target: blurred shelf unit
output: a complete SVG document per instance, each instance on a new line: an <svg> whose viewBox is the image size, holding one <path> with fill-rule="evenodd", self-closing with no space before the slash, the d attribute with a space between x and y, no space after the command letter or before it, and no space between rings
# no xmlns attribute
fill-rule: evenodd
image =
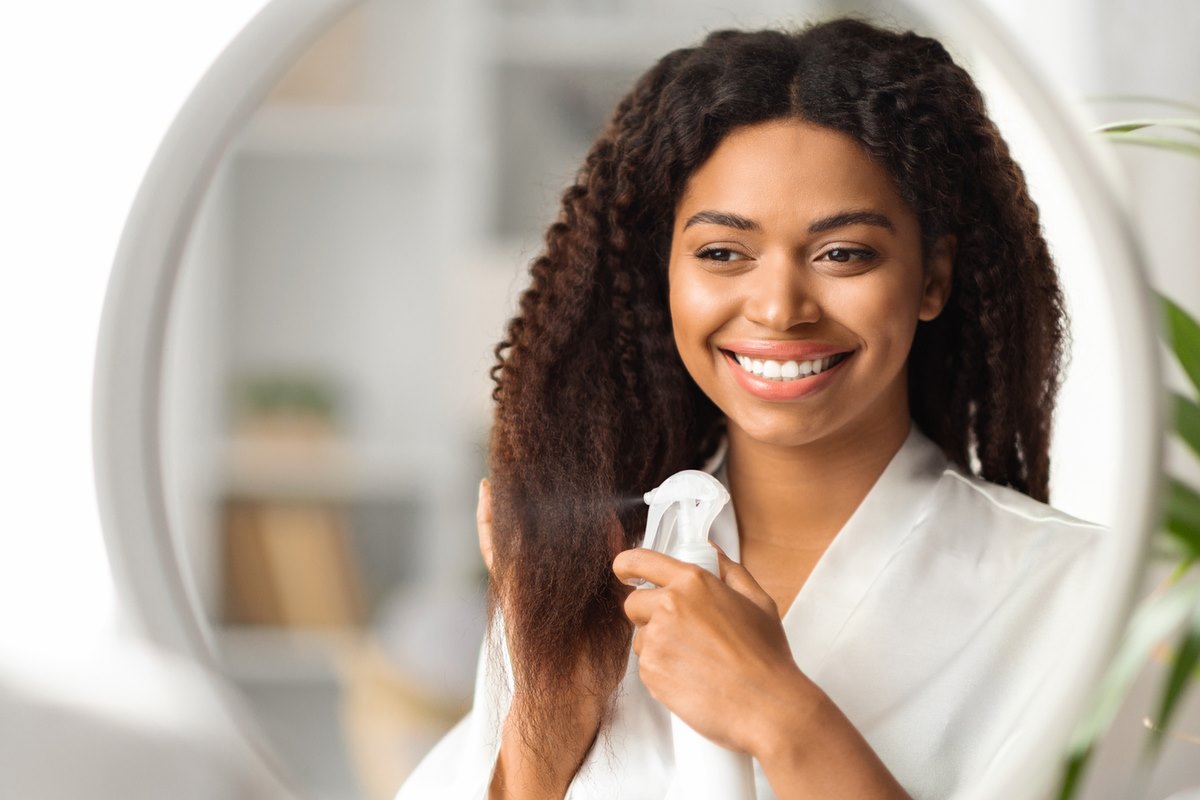
<svg viewBox="0 0 1200 800"><path fill-rule="evenodd" d="M235 497L283 498L349 502L411 498L414 490L428 483L432 477L427 466L437 458L436 453L414 451L411 447L400 453L393 447L353 442L340 438L316 441L238 437L225 440L219 461L222 484L228 495Z"/></svg>

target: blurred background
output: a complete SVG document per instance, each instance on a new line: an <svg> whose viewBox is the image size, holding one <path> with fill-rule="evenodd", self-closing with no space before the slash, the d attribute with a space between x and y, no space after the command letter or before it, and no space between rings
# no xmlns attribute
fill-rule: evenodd
<svg viewBox="0 0 1200 800"><path fill-rule="evenodd" d="M260 3L119 3L0 10L13 47L0 48L0 85L19 109L22 125L3 134L0 163L3 364L10 373L0 471L7 514L0 565L0 795L58 797L75 791L57 765L65 752L98 766L128 763L143 775L144 796L119 782L92 786L94 797L162 796L163 786L199 797L255 796L263 791L232 730L250 728L286 774L312 798L390 798L408 770L469 704L483 619L484 574L473 535L475 491L484 469L491 353L560 192L619 95L656 57L717 27L770 25L838 11L832 2L638 3L617 0L369 0L330 29L289 70L229 149L203 201L172 302L163 378L162 453L174 545L186 569L187 591L226 687L213 689L202 670L140 642L116 599L96 514L89 443L91 370L102 295L125 214L158 141L191 87ZM1135 6L1130 0L985 2L1030 58L1095 124L1145 113L1143 105L1114 96L1152 95L1200 103L1200 5L1184 0ZM1197 162L1114 147L1124 193L1145 245L1154 284L1194 312L1200 310ZM1157 672L1149 666L1089 775L1084 797L1118 799L1137 754ZM1181 736L1169 745L1149 785L1154 799L1200 784L1200 745ZM1102 330L1077 357L1081 370L1106 370ZM1200 734L1200 706L1193 698L1177 729ZM1178 473L1200 473L1184 453L1169 452ZM882 18L906 21L896 5L879 2ZM229 716L225 698L233 697L246 714Z"/></svg>

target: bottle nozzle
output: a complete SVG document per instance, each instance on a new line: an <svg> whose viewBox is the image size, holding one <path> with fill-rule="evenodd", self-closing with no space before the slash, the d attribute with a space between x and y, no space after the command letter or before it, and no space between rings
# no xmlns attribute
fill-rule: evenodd
<svg viewBox="0 0 1200 800"><path fill-rule="evenodd" d="M730 498L727 490L714 476L698 470L685 470L671 476L657 488L645 494L644 499L650 507L643 547L670 554L680 549L706 543L712 523Z"/></svg>

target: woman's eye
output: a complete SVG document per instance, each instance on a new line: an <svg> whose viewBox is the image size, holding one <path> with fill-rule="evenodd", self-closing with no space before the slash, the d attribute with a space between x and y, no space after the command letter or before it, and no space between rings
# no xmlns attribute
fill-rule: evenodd
<svg viewBox="0 0 1200 800"><path fill-rule="evenodd" d="M849 248L834 248L827 251L823 256L829 260L840 263L847 263L853 260L864 261L868 261L876 256L872 250Z"/></svg>
<svg viewBox="0 0 1200 800"><path fill-rule="evenodd" d="M729 262L743 259L742 254L730 248L724 247L704 247L696 253L697 258L720 262Z"/></svg>

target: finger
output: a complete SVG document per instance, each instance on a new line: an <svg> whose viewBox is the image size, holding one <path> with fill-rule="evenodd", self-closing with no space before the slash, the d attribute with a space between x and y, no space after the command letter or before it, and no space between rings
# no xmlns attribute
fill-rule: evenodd
<svg viewBox="0 0 1200 800"><path fill-rule="evenodd" d="M762 588L745 567L729 558L721 549L717 547L720 572L721 579L731 588L767 612L778 616L778 608L774 601L766 591Z"/></svg>
<svg viewBox="0 0 1200 800"><path fill-rule="evenodd" d="M481 555L489 572L492 570L493 556L493 538L491 493L489 481L485 477L480 483L476 514L477 532Z"/></svg>
<svg viewBox="0 0 1200 800"><path fill-rule="evenodd" d="M655 551L644 548L635 548L619 553L613 563L613 570L621 581L630 585L636 585L638 581L648 581L658 586L665 586L675 581L693 577L697 571L704 572L700 568Z"/></svg>
<svg viewBox="0 0 1200 800"><path fill-rule="evenodd" d="M626 615L635 626L644 626L649 622L653 613L657 610L663 599L663 589L641 589L631 592L624 602L624 610Z"/></svg>

